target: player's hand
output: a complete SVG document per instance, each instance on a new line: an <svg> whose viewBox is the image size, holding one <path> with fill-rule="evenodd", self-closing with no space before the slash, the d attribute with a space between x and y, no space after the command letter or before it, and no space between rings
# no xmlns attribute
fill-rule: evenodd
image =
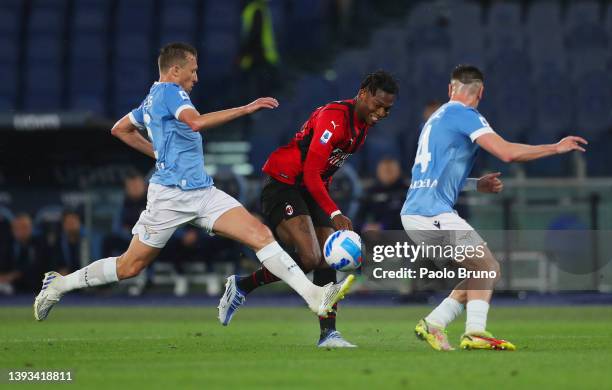
<svg viewBox="0 0 612 390"><path fill-rule="evenodd" d="M247 114L251 114L261 109L273 109L279 106L279 104L277 100L271 97L263 97L257 99L243 107L245 107Z"/></svg>
<svg viewBox="0 0 612 390"><path fill-rule="evenodd" d="M485 175L478 179L477 186L477 191L484 193L500 193L503 189L503 182L499 178L502 174L499 172L490 173Z"/></svg>
<svg viewBox="0 0 612 390"><path fill-rule="evenodd" d="M337 214L339 215L334 216L331 221L334 229L337 230L353 230L353 226L351 221L349 218L342 214Z"/></svg>
<svg viewBox="0 0 612 390"><path fill-rule="evenodd" d="M588 143L584 138L576 136L569 136L564 138L555 145L557 154L561 154L576 150L583 152L587 151L580 145L587 145Z"/></svg>

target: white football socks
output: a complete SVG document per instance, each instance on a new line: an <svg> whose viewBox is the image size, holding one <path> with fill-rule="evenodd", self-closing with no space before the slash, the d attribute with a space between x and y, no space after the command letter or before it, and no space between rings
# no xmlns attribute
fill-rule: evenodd
<svg viewBox="0 0 612 390"><path fill-rule="evenodd" d="M117 263L117 257L110 257L95 261L87 266L61 278L58 283L53 286L63 294L71 290L102 285L112 283L118 281L116 261Z"/></svg>
<svg viewBox="0 0 612 390"><path fill-rule="evenodd" d="M445 328L457 317L461 314L465 306L453 298L447 297L424 319L429 323Z"/></svg>
<svg viewBox="0 0 612 390"><path fill-rule="evenodd" d="M256 254L261 263L274 275L285 282L301 296L302 296L309 305L313 304L318 306L319 290L322 288L313 284L306 276L299 266L295 262L282 248L275 240L257 252Z"/></svg>
<svg viewBox="0 0 612 390"><path fill-rule="evenodd" d="M467 312L466 329L466 333L479 332L484 332L486 328L487 316L489 308L489 303L483 300L469 300L466 306Z"/></svg>

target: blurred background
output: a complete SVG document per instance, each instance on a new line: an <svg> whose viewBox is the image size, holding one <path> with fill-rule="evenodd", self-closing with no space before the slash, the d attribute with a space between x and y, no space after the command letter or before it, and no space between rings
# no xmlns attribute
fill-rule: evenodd
<svg viewBox="0 0 612 390"><path fill-rule="evenodd" d="M446 101L450 70L458 63L473 63L485 71L485 97L479 109L500 134L510 141L550 144L571 133L589 139L588 153L551 158L527 164L502 164L484 153L479 156L473 175L500 170L507 186L501 196L464 195L457 209L477 229L612 230L612 1L559 1L225 0L1 0L0 9L0 298L19 293L31 294L38 290L43 271L54 269L66 274L98 258L122 254L131 238L131 229L145 205L147 180L154 162L109 135L113 123L139 104L158 75L156 61L159 47L173 41L189 42L199 50L199 79L191 98L201 113L242 104L262 95L277 96L281 107L271 112L262 112L204 134L207 168L219 186L255 212L259 209L260 170L270 151L288 141L315 108L330 101L354 97L364 74L381 68L392 72L400 81L400 94L389 118L372 129L361 151L337 174L331 193L360 230L401 229L399 214L406 192L420 128L431 112ZM104 292L135 295L164 291L180 296L188 294L220 294L224 276L258 266L254 254L236 244L184 227L175 236L148 273ZM580 286L581 290L612 291L609 262L612 241L599 240L595 261L607 266ZM546 272L525 285L525 290L549 291L564 289L562 282L551 283ZM546 242L540 252L521 262L533 266L546 261ZM510 272L506 284L521 278Z"/></svg>

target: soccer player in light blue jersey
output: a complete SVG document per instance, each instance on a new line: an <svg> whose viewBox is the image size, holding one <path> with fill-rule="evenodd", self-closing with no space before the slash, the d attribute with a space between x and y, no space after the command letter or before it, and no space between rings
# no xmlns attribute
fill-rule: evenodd
<svg viewBox="0 0 612 390"><path fill-rule="evenodd" d="M114 125L111 133L133 148L155 159L156 170L151 179L147 197L147 206L132 231L134 235L127 251L120 256L101 259L71 274L63 276L56 272L46 272L41 291L35 299L34 315L37 320L44 320L63 295L71 290L107 284L136 276L154 260L177 228L188 223L198 226L206 231L235 240L253 249L264 266L276 276L288 284L303 297L310 309L321 316L326 316L333 306L348 290L353 280L351 275L341 283L318 287L308 280L300 268L275 240L270 230L251 214L233 197L214 187L212 178L205 171L201 132L262 109L275 109L279 103L273 98L260 98L244 106L200 115L191 102L189 94L197 80L197 52L191 45L174 42L162 48L158 60L160 78L153 85L140 106L126 115ZM239 306L240 302L220 302L230 307ZM145 139L137 130L146 130L149 140Z"/></svg>
<svg viewBox="0 0 612 390"><path fill-rule="evenodd" d="M424 125L419 138L417 152L412 170L412 181L401 214L403 226L410 238L416 243L445 243L478 246L484 242L470 225L455 212L454 207L460 191L470 189L493 193L500 192L503 186L498 173L486 175L479 179L467 179L468 175L472 169L478 149L482 148L504 162L524 162L573 151L585 151L583 147L587 142L582 137L568 136L555 144L539 145L528 145L508 142L495 132L484 117L476 110L482 97L484 78L482 72L474 66L460 65L453 70L448 92L451 100L435 111ZM498 349L514 350L515 346L508 341L495 338L485 329L490 300L495 283L499 276L499 264L484 244L484 255L464 260L460 265L471 271L492 271L496 277L480 279L468 278L459 283L446 299L426 317L418 323L415 329L417 336L425 340L436 350L449 350L453 349L448 341L445 329L466 307L467 313L466 329L460 340L460 347L466 349Z"/></svg>

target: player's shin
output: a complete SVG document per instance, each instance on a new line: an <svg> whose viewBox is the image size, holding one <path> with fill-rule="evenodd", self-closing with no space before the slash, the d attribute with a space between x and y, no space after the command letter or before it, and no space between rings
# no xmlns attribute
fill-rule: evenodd
<svg viewBox="0 0 612 390"><path fill-rule="evenodd" d="M487 301L480 299L474 299L469 301L466 306L467 315L466 320L466 333L477 333L484 332L486 328L487 317L489 308L489 304Z"/></svg>
<svg viewBox="0 0 612 390"><path fill-rule="evenodd" d="M110 257L98 260L85 267L65 276L59 280L56 286L54 286L59 292L63 294L69 291L82 288L91 287L113 283L118 281L117 270L117 257Z"/></svg>
<svg viewBox="0 0 612 390"><path fill-rule="evenodd" d="M248 294L257 288L261 286L269 284L281 280L277 277L264 267L263 266L249 275L239 277L236 283L238 287L244 294Z"/></svg>
<svg viewBox="0 0 612 390"><path fill-rule="evenodd" d="M310 282L302 270L296 263L281 247L278 242L274 241L263 248L256 253L258 258L266 269L268 269L271 273L285 282L303 297L309 305L318 305L318 302L321 289Z"/></svg>
<svg viewBox="0 0 612 390"><path fill-rule="evenodd" d="M490 255L482 260L478 265L477 269L483 269L490 272L494 272L495 277L491 278L484 278L480 279L472 278L466 279L467 285L467 299L466 310L467 314L466 323L466 333L477 333L484 332L486 328L487 317L489 308L489 304L495 284L499 278L500 274L500 267L498 262Z"/></svg>
<svg viewBox="0 0 612 390"><path fill-rule="evenodd" d="M325 268L323 269L315 269L313 272L313 283L318 286L324 286L330 283L337 283L337 278L336 271L330 268ZM328 317L319 317L321 336L323 337L330 332L336 329L337 304L333 304L333 311L329 313Z"/></svg>
<svg viewBox="0 0 612 390"><path fill-rule="evenodd" d="M425 319L428 323L433 324L440 327L445 328L456 318L463 312L464 305L459 302L451 297L446 297Z"/></svg>
<svg viewBox="0 0 612 390"><path fill-rule="evenodd" d="M262 286L280 281L281 280L264 267L262 266L251 274L237 277L236 284L240 291L246 295L250 293L254 290ZM290 256L303 271L306 275L311 270L306 270L296 253L290 253ZM315 282L315 284L320 285Z"/></svg>

